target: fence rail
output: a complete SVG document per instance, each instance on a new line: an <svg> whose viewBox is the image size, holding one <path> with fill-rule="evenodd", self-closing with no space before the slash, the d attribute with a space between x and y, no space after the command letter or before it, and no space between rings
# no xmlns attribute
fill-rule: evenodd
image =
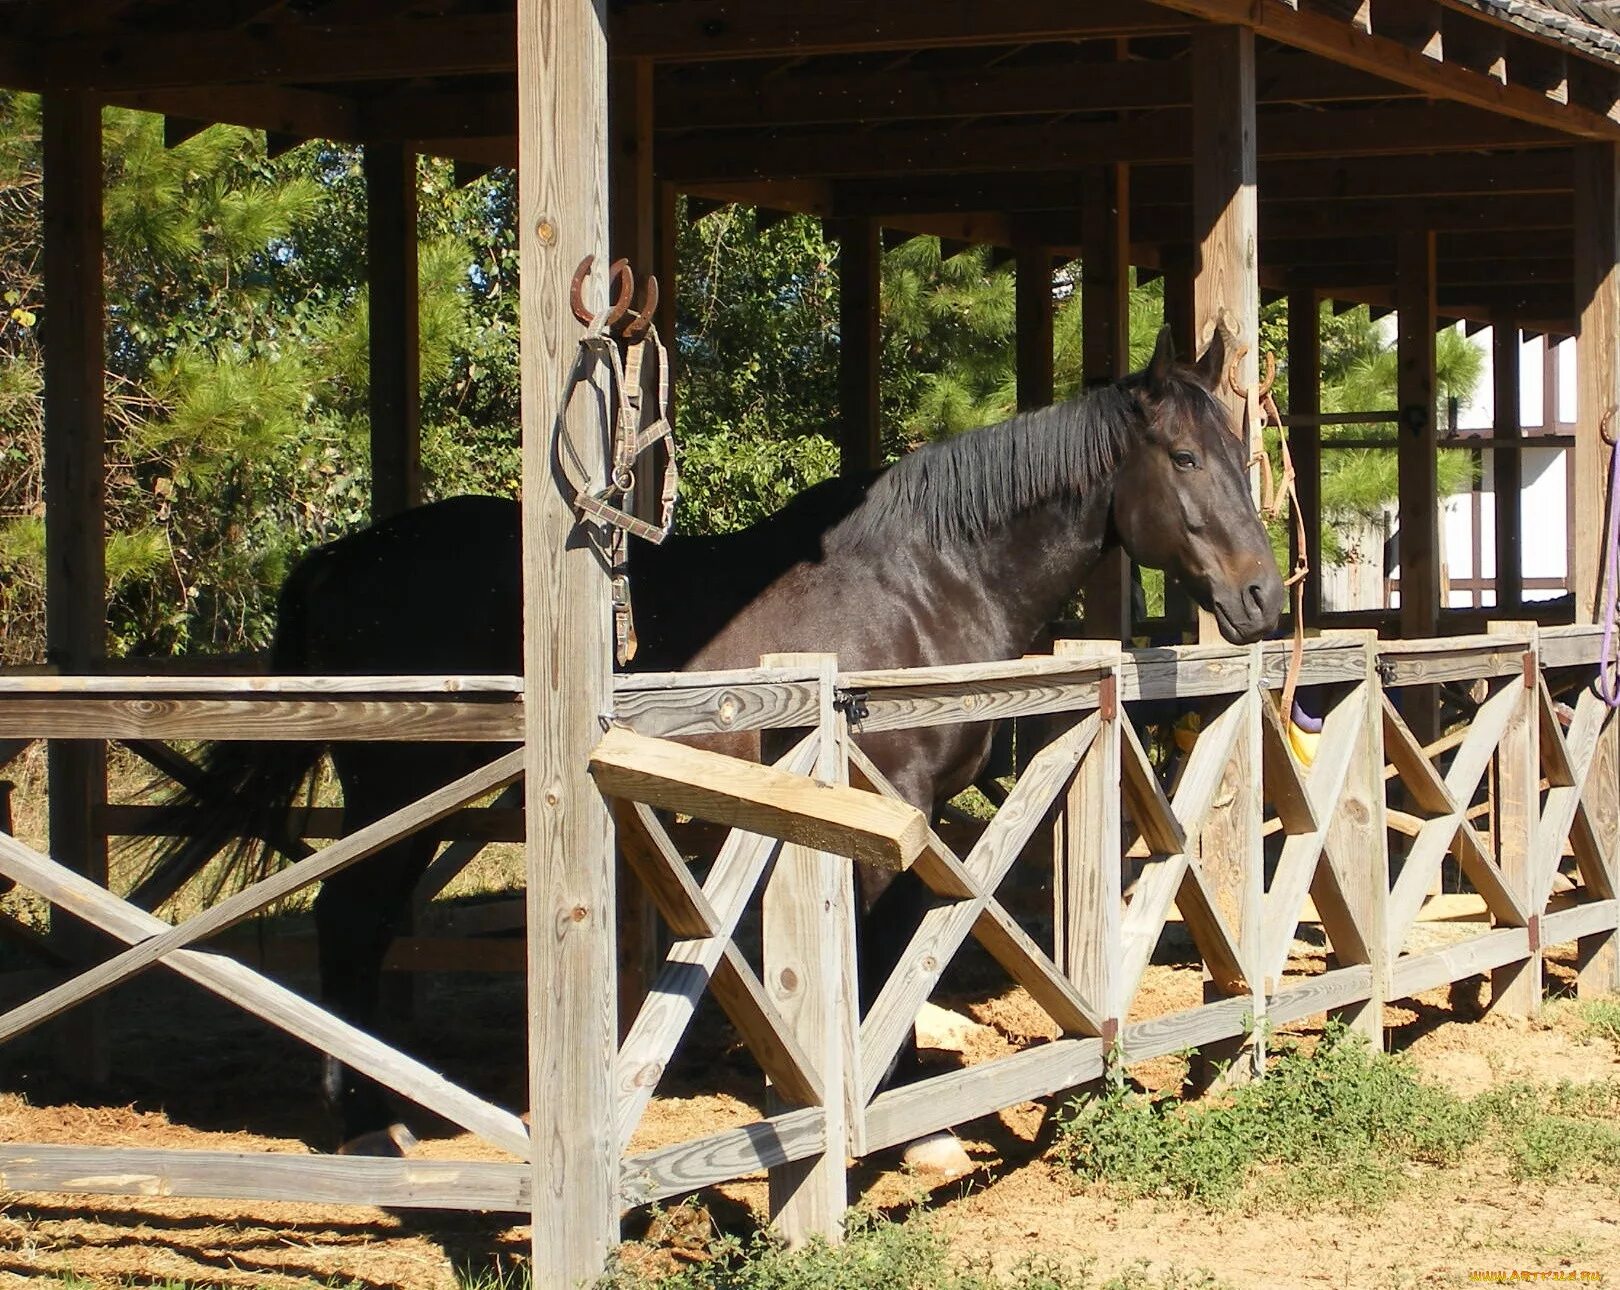
<svg viewBox="0 0 1620 1290"><path fill-rule="evenodd" d="M826 1229L843 1209L846 1159L1097 1079L1111 1069L1197 1046L1259 1072L1264 1028L1330 1012L1377 1039L1385 1003L1471 976L1488 975L1492 1008L1532 1015L1540 1005L1547 948L1574 942L1579 989L1610 992L1617 980L1619 794L1615 720L1589 686L1600 651L1598 631L1520 624L1469 637L1392 643L1349 631L1307 641L1299 694L1324 723L1311 764L1303 764L1274 696L1287 666L1287 644L1146 649L1061 641L1054 654L996 663L890 671L838 671L833 659L793 657L741 673L620 676L612 719L625 729L602 752L628 871L673 938L639 1013L626 1019L613 1079L617 1102L600 1141L619 1158L621 1202L627 1207L765 1169L790 1230ZM154 965L177 971L446 1116L513 1156L513 1164L158 1152L56 1144L0 1144L0 1189L302 1199L523 1210L528 1204L527 1131L510 1109L494 1106L198 941L417 828L485 840L521 836L522 812L465 809L521 771L521 754L509 752L489 766L172 929L12 838L0 835L0 875L43 895L128 948L0 1016L3 1038ZM0 675L0 749L35 739L330 738L519 741L523 722L520 678L88 678ZM866 733L1034 717L1048 730L983 832L961 852L905 809L861 744ZM1062 1037L980 1065L885 1090L880 1077L940 979L972 939L1051 1017ZM707 992L724 1008L769 1080L757 1122L634 1155L627 1148ZM851 867L835 853L879 855L925 882L935 902L865 1016L856 1005ZM1205 1002L1153 1016L1139 994L1154 951L1177 911L1210 980ZM797 732L775 769L740 771L667 739L753 730ZM1480 902L1479 932L1439 946L1412 937L1448 864ZM1002 892L1023 855L1051 853L1052 932L1025 928ZM655 805L675 805L731 830L700 882ZM1319 922L1332 956L1320 972L1302 971L1291 951L1304 918ZM1442 688L1457 706L1453 729L1424 743L1416 717ZM105 824L141 833L151 819L132 807L107 807ZM763 955L754 956L738 929L759 909ZM337 821L322 815L307 832L330 836Z"/></svg>

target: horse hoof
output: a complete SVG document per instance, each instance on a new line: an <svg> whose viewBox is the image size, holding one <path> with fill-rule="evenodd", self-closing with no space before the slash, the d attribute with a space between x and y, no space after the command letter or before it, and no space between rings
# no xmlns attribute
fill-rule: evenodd
<svg viewBox="0 0 1620 1290"><path fill-rule="evenodd" d="M418 1141L406 1125L395 1122L386 1129L373 1131L356 1136L343 1143L337 1150L338 1155L402 1158L417 1145Z"/></svg>
<svg viewBox="0 0 1620 1290"><path fill-rule="evenodd" d="M940 1131L916 1140L909 1144L903 1153L903 1163L911 1171L945 1183L969 1175L976 1167L952 1132Z"/></svg>

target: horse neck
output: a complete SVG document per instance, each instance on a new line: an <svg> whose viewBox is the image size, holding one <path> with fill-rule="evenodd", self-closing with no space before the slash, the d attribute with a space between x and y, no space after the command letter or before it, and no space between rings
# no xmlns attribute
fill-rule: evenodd
<svg viewBox="0 0 1620 1290"><path fill-rule="evenodd" d="M974 599L959 618L966 653L977 658L1011 657L1026 651L1044 627L1060 614L1102 555L1115 544L1109 519L1112 497L1110 488L1099 484L1083 496L1053 501L1020 514L961 548L941 548L936 556L940 581Z"/></svg>

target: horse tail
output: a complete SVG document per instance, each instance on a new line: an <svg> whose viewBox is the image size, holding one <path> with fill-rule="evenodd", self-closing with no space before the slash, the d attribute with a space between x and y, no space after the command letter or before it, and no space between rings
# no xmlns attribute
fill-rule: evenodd
<svg viewBox="0 0 1620 1290"><path fill-rule="evenodd" d="M149 859L128 899L142 909L156 909L224 853L212 877L208 898L213 900L222 890L259 879L285 859L300 859L311 850L288 831L289 814L309 785L325 746L315 741L258 742L220 741L202 745L195 764L174 771L180 785L165 795L157 831L167 835ZM276 630L270 654L272 671L285 676L308 671L306 593L318 561L306 558L285 582L278 600Z"/></svg>

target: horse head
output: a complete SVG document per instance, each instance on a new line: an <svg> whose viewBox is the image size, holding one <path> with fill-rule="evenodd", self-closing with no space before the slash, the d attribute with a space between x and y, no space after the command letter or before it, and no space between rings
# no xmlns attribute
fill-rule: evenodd
<svg viewBox="0 0 1620 1290"><path fill-rule="evenodd" d="M1119 462L1113 496L1113 525L1128 553L1142 565L1159 568L1178 579L1199 604L1214 615L1224 638L1239 645L1254 642L1275 628L1287 596L1269 542L1250 493L1248 452L1215 394L1226 372L1227 337L1221 328L1197 364L1177 363L1168 328L1161 330L1154 355L1135 383L1144 428Z"/></svg>

